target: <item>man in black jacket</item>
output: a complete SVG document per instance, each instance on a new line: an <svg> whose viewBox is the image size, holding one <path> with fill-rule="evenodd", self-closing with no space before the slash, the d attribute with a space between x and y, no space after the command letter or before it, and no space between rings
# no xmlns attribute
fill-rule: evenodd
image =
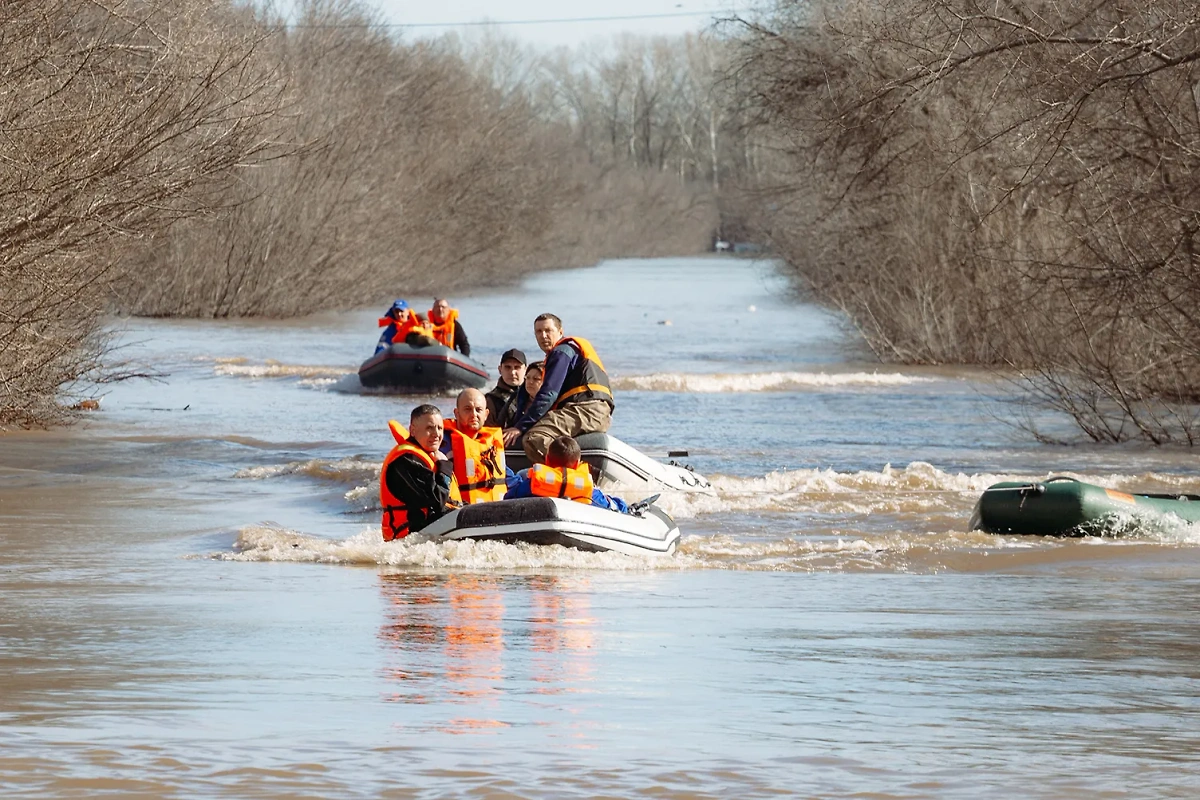
<svg viewBox="0 0 1200 800"><path fill-rule="evenodd" d="M485 395L488 411L485 426L502 428L510 427L518 415L517 402L517 392L524 379L527 363L525 354L517 349L510 349L502 355L499 366L500 379L495 387Z"/></svg>
<svg viewBox="0 0 1200 800"><path fill-rule="evenodd" d="M409 438L395 447L382 473L386 491L393 499L383 496L384 511L383 522L385 542L420 530L460 504L452 464L439 450L443 434L443 419L439 409L432 405L422 405L414 409L410 417Z"/></svg>

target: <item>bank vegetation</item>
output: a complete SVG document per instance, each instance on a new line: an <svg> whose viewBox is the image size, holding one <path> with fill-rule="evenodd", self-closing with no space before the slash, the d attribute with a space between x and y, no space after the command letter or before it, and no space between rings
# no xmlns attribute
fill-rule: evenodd
<svg viewBox="0 0 1200 800"><path fill-rule="evenodd" d="M300 0L286 21L268 6L225 0L28 0L0 8L0 428L61 421L94 384L131 375L104 337L106 314L204 317L287 316L512 283L533 270L589 264L605 257L695 254L719 238L767 243L815 299L842 310L878 358L895 363L988 365L1008 376L1035 418L1043 409L1065 413L1094 441L1196 442L1200 437L1200 279L1196 242L1200 222L1200 19L1190 1L775 0L759 17L735 20L707 34L666 39L627 37L570 50L538 51L490 31L471 38L410 39L357 0Z"/></svg>
<svg viewBox="0 0 1200 800"><path fill-rule="evenodd" d="M106 314L203 317L282 316L513 282L532 270L592 263L604 257L685 254L703 251L719 227L720 180L738 174L756 154L736 141L736 105L711 90L726 61L717 39L627 40L581 53L539 53L490 34L472 41L407 39L366 4L341 0L300 0L287 21L267 7L223 0L28 0L0 5L0 345L0 427L52 425L97 383L129 376L104 336Z"/></svg>
<svg viewBox="0 0 1200 800"><path fill-rule="evenodd" d="M1191 0L1092 3L1081 0L846 0L834 3L778 2L773 13L745 23L735 74L750 91L777 160L776 175L757 186L755 221L815 297L844 311L878 358L896 363L993 365L1005 369L1032 408L1066 412L1093 441L1196 442L1200 439L1200 241L1200 16Z"/></svg>

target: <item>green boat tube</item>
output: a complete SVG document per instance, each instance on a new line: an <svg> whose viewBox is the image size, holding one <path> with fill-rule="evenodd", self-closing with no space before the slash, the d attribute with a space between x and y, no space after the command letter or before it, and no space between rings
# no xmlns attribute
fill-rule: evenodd
<svg viewBox="0 0 1200 800"><path fill-rule="evenodd" d="M971 521L971 529L992 533L1055 536L1082 536L1110 534L1129 530L1131 521L1136 525L1162 523L1169 514L1185 522L1200 522L1200 495L1172 494L1130 494L1086 483L1067 477L1053 477L1040 483L1002 482L988 487L977 502Z"/></svg>

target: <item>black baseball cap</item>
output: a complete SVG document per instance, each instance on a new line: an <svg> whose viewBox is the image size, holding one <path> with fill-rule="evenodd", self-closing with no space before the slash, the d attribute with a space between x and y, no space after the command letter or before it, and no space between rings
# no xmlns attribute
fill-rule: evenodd
<svg viewBox="0 0 1200 800"><path fill-rule="evenodd" d="M500 360L500 364L510 360L514 360L518 361L523 365L527 365L527 360L525 355L521 350L513 348L508 350L503 353Z"/></svg>

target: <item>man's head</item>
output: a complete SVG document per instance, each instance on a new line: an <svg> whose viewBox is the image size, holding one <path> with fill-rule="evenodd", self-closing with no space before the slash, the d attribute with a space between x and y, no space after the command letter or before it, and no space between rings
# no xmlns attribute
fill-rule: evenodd
<svg viewBox="0 0 1200 800"><path fill-rule="evenodd" d="M385 315L399 321L404 321L407 317L409 313L409 307L405 300L401 299L396 299Z"/></svg>
<svg viewBox="0 0 1200 800"><path fill-rule="evenodd" d="M546 465L553 468L575 468L580 464L581 452L579 445L573 437L564 435L558 437L551 442L546 452L545 461Z"/></svg>
<svg viewBox="0 0 1200 800"><path fill-rule="evenodd" d="M544 362L539 361L529 366L526 371L524 379L525 388L528 395L532 397L536 395L540 389L544 378Z"/></svg>
<svg viewBox="0 0 1200 800"><path fill-rule="evenodd" d="M443 435L443 420L441 412L436 406L429 404L423 404L413 409L410 416L409 433L413 440L427 452L432 453L437 451L441 443Z"/></svg>
<svg viewBox="0 0 1200 800"><path fill-rule="evenodd" d="M434 321L439 323L445 320L450 310L450 305L447 299L443 298L435 298L431 311L431 315Z"/></svg>
<svg viewBox="0 0 1200 800"><path fill-rule="evenodd" d="M502 354L499 366L500 376L504 383L511 387L518 387L525 378L526 368L526 358L524 353L517 349L511 349Z"/></svg>
<svg viewBox="0 0 1200 800"><path fill-rule="evenodd" d="M554 314L545 313L536 317L534 323L534 332L536 341L544 353L550 353L557 341L562 338L562 320Z"/></svg>
<svg viewBox="0 0 1200 800"><path fill-rule="evenodd" d="M487 417L488 410L484 394L477 389L469 388L461 391L458 395L454 413L456 425L460 431L473 437L482 427Z"/></svg>

